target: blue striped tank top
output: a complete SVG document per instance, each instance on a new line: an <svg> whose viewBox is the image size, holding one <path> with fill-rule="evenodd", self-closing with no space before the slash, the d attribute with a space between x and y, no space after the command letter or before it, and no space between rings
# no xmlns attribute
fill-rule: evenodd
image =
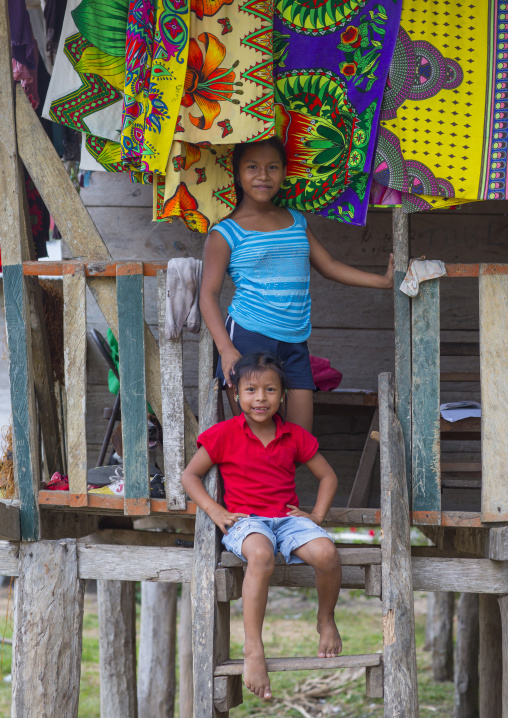
<svg viewBox="0 0 508 718"><path fill-rule="evenodd" d="M311 333L310 315L311 303L309 288L310 271L309 258L309 245L306 231L307 221L300 211L288 208L293 218L293 224L287 228L266 232L242 229L234 220L226 219L213 228L223 236L232 251L228 271L235 285L236 291L228 310L233 319L245 329L281 341L296 343L305 341Z"/></svg>

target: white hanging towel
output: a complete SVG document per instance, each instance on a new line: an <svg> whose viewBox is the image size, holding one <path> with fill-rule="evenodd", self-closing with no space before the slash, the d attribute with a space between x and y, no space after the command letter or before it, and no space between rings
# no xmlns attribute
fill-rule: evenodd
<svg viewBox="0 0 508 718"><path fill-rule="evenodd" d="M199 310L199 294L202 271L202 261L191 258L178 258L169 260L167 271L166 302L165 333L167 339L175 339L179 337L185 321L190 333L198 333L200 329L201 317Z"/></svg>
<svg viewBox="0 0 508 718"><path fill-rule="evenodd" d="M400 286L400 291L411 297L417 296L420 282L440 277L446 275L445 263L440 260L426 260L424 256L420 258L411 260L405 277Z"/></svg>

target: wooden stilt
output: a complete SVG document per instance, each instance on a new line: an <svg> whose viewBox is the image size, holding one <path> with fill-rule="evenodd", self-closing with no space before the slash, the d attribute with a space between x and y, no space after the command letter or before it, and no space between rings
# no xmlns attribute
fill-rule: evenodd
<svg viewBox="0 0 508 718"><path fill-rule="evenodd" d="M433 634L433 611L435 592L429 592L427 598L427 611L426 620L425 639L424 650L430 651L432 650Z"/></svg>
<svg viewBox="0 0 508 718"><path fill-rule="evenodd" d="M501 635L502 631L499 605L496 597L489 594L481 594L479 600L479 690L480 718L502 718L502 644Z"/></svg>
<svg viewBox="0 0 508 718"><path fill-rule="evenodd" d="M193 718L193 669L192 646L192 621L190 584L182 584L181 590L179 623L178 632L179 676L179 705L180 713L179 718Z"/></svg>
<svg viewBox="0 0 508 718"><path fill-rule="evenodd" d="M101 716L108 718L115 715L124 718L137 718L136 671L135 604L135 584L131 582L97 581L97 592L99 623L100 669L100 698Z"/></svg>
<svg viewBox="0 0 508 718"><path fill-rule="evenodd" d="M58 716L65 718L77 718L78 708L81 660L84 583L78 579L78 563L75 539L66 539L57 541L42 541L30 544L22 543L20 547L20 575L16 582L14 650L12 673L12 718L26 718ZM108 715L122 715L117 712Z"/></svg>
<svg viewBox="0 0 508 718"><path fill-rule="evenodd" d="M436 592L434 596L433 617L432 665L433 671L433 677L436 682L453 681L453 626L454 604L454 596L453 592Z"/></svg>
<svg viewBox="0 0 508 718"><path fill-rule="evenodd" d="M379 376L381 487L382 562L383 633L384 637L384 690L386 718L401 716L405 718L418 718L418 705L414 613L409 527L409 512L405 471L404 440L401 427L393 410L394 394L392 376L386 373Z"/></svg>
<svg viewBox="0 0 508 718"><path fill-rule="evenodd" d="M502 718L508 718L508 595L506 595L498 598L502 628L502 714L501 712Z"/></svg>
<svg viewBox="0 0 508 718"><path fill-rule="evenodd" d="M176 626L176 617L178 584L169 584L141 582L141 620L139 646L139 662L137 688L139 718L172 718L174 714L174 704L176 688L175 656Z"/></svg>
<svg viewBox="0 0 508 718"><path fill-rule="evenodd" d="M479 713L478 692L478 664L479 642L479 594L472 594L462 593L458 602L457 617L457 634L455 658L455 704L454 718L478 718Z"/></svg>

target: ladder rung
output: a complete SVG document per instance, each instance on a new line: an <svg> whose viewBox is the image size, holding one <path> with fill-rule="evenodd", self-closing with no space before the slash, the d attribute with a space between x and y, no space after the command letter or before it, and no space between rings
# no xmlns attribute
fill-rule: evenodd
<svg viewBox="0 0 508 718"><path fill-rule="evenodd" d="M353 548L346 548L338 547L341 562L343 566L359 566L381 564L381 550L379 547ZM243 565L245 562L231 552L224 551L221 555L221 563L223 567L233 567ZM278 553L276 559L276 565L286 564L281 554Z"/></svg>
<svg viewBox="0 0 508 718"><path fill-rule="evenodd" d="M266 659L267 672L279 672L286 671L328 669L371 667L381 665L383 656L380 652L375 654L353 655L345 655L332 658L310 657L278 658L270 658ZM243 674L244 663L243 659L231 659L217 666L215 670L215 676L222 676Z"/></svg>

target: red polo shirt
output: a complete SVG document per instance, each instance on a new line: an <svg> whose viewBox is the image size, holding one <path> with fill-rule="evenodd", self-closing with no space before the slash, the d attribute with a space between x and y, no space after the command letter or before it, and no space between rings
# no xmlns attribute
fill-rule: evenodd
<svg viewBox="0 0 508 718"><path fill-rule="evenodd" d="M224 503L229 512L252 514L271 518L286 516L289 510L287 504L298 506L299 502L295 490L295 462L305 463L315 455L319 446L316 438L298 425L287 422L283 423L278 413L274 417L276 428L276 436L265 448L262 443L252 432L243 413L241 415L215 425L200 435L197 441L198 447L203 446L214 463L219 465L224 483Z"/></svg>

